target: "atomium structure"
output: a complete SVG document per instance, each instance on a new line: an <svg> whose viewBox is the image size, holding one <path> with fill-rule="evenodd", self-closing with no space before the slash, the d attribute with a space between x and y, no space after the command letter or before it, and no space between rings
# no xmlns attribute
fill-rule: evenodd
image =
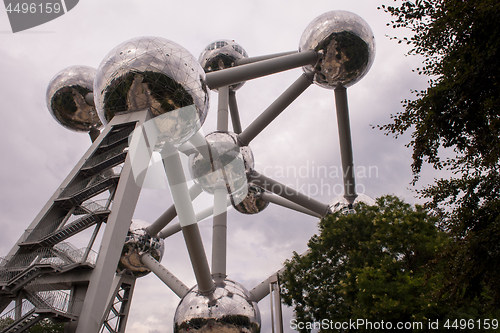
<svg viewBox="0 0 500 333"><path fill-rule="evenodd" d="M49 111L60 124L71 130L89 132L93 144L55 192L6 257L0 259L0 312L11 307L1 318L1 332L24 332L43 318L66 323L65 332L124 332L136 279L152 272L181 299L176 311L173 326L173 332L262 332L258 302L271 293L272 331L283 332L278 272L270 272L270 277L249 291L226 275L227 235L227 209L231 206L241 214L259 214L270 204L280 205L299 212L321 218L336 211L355 213L356 202L370 200L356 194L351 141L346 88L360 80L370 68L375 53L373 33L364 20L350 12L332 11L318 17L305 29L296 51L250 58L244 49L234 41L218 40L208 45L197 59L179 44L160 37L140 37L129 40L113 48L96 69L84 66L75 66L62 70L49 83L46 96ZM258 172L250 146L252 140L312 84L334 91L344 180L344 195L327 204L317 201ZM247 81L288 70L303 67L303 74L247 127L241 126L235 94ZM174 204L150 224L132 219L136 204L153 156L160 156ZM165 249L164 239L179 232L183 235L196 281L196 286L186 286L160 263ZM212 264L210 268L197 222L213 215ZM210 90L217 93L217 130L205 136L200 132L208 113ZM93 227L87 247L78 250L65 240ZM192 201L204 191L213 198L213 206L195 213ZM91 250L100 228L104 228L98 254ZM189 173L184 172L180 155L188 155Z"/></svg>

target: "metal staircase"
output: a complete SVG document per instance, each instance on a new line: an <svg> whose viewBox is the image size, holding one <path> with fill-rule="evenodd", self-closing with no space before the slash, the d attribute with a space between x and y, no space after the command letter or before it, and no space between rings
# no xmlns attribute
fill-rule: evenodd
<svg viewBox="0 0 500 333"><path fill-rule="evenodd" d="M95 264L96 253L92 251L85 258L85 254L88 252L86 248L78 250L66 243L59 243L56 247L50 248L42 248L30 253L22 254L17 254L9 258L2 258L0 266L0 295L4 295L12 297L21 289L37 278L45 274L57 274L69 271L75 269L93 268Z"/></svg>
<svg viewBox="0 0 500 333"><path fill-rule="evenodd" d="M40 321L46 317L46 316L36 313L36 309L34 307L24 315L24 316L17 320L11 319L10 317L6 317L5 319L3 315L1 319L6 320L9 318L12 320L12 324L4 328L0 326L0 329L2 329L1 333L15 333L24 332Z"/></svg>
<svg viewBox="0 0 500 333"><path fill-rule="evenodd" d="M118 182L120 177L120 173L115 173L110 168L95 175L89 177L77 183L64 188L59 196L55 201L63 207L71 207L75 205L78 205L87 200L115 186Z"/></svg>
<svg viewBox="0 0 500 333"><path fill-rule="evenodd" d="M59 290L51 290L50 286L37 283L33 283L24 290L25 299L17 306L5 314L0 319L0 333L13 333L24 332L43 319L48 318L55 323L66 322L77 320L77 316L73 313L75 308L82 304L82 300L76 300L71 298L70 294Z"/></svg>
<svg viewBox="0 0 500 333"><path fill-rule="evenodd" d="M66 217L61 218L45 228L34 229L26 231L25 240L19 244L20 247L30 250L34 250L41 247L50 247L86 229L99 222L105 222L110 212L110 210L101 205L96 202L90 202L83 204L74 211L72 215L73 219L69 218L63 226L60 226Z"/></svg>
<svg viewBox="0 0 500 333"><path fill-rule="evenodd" d="M97 258L97 253L91 250L102 226L110 218L116 190L129 149L129 138L139 121L144 122L143 118L129 120L128 114L127 121L110 125L96 141L64 181L62 187L56 191L48 203L31 224L7 257L0 258L0 313L7 309L14 300L17 306L0 317L0 333L25 332L41 321L47 318L54 322L67 322L65 329L73 333L78 324L78 317L82 311L83 303L78 297L85 298L88 286ZM134 284L127 280L113 305L112 314L105 323L110 332L123 332L130 304L129 295ZM78 250L64 241L91 227L95 227L86 248ZM39 282L45 279L48 285L42 286ZM105 203L96 202L96 195ZM145 112L141 117L147 117Z"/></svg>

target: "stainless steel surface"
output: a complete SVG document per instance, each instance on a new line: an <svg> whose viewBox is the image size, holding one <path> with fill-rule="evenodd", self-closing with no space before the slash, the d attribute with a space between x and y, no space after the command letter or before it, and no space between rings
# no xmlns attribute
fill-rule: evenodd
<svg viewBox="0 0 500 333"><path fill-rule="evenodd" d="M212 89L216 89L220 87L258 78L307 65L312 65L316 64L318 60L318 54L314 51L305 51L278 57L238 66L215 72L208 73L206 77L208 86Z"/></svg>
<svg viewBox="0 0 500 333"><path fill-rule="evenodd" d="M217 40L206 47L199 57L199 61L206 73L213 72L227 68L234 67L238 61L238 60L248 58L248 54L239 44L232 40ZM230 91L238 90L245 82L240 82L229 86Z"/></svg>
<svg viewBox="0 0 500 333"><path fill-rule="evenodd" d="M376 204L375 200L369 196L364 194L359 193L353 203L351 205L344 195L340 195L333 200L331 206L330 204L330 209L331 213L340 211L345 214L356 213L355 209L358 204L362 203L369 206L372 206Z"/></svg>
<svg viewBox="0 0 500 333"><path fill-rule="evenodd" d="M204 191L213 194L219 178L225 180L228 194L232 195L237 193L244 196L246 195L247 175L254 166L254 159L251 150L247 147L240 147L238 141L237 135L231 132L221 132L217 131L207 135L206 140L210 146L211 160L205 158L199 153L192 154L189 159L189 168L192 179L202 187ZM237 198L233 199L239 202Z"/></svg>
<svg viewBox="0 0 500 333"><path fill-rule="evenodd" d="M57 73L51 80L48 85L46 93L46 98L47 108L56 121L66 128L75 131L89 132L93 128L101 128L102 124L94 107L86 101L87 95L93 93L93 84L96 73L96 69L86 66L72 66L64 69Z"/></svg>
<svg viewBox="0 0 500 333"><path fill-rule="evenodd" d="M106 124L118 113L132 112L149 108L155 120L156 124L161 135L160 140L166 141L175 146L179 146L190 138L203 124L208 111L209 101L209 92L205 82L205 72L195 58L186 49L172 41L158 37L139 37L127 41L119 45L109 52L99 66L94 84L94 96L96 107L102 122Z"/></svg>
<svg viewBox="0 0 500 333"><path fill-rule="evenodd" d="M357 196L356 191L355 177L352 144L350 127L347 92L347 88L340 86L334 90L336 109L340 148L342 165L342 169L344 188L344 196L349 203L352 204Z"/></svg>
<svg viewBox="0 0 500 333"><path fill-rule="evenodd" d="M338 10L325 13L319 16L308 25L302 35L299 45L299 52L314 50L319 53L319 61L314 65L304 66L304 72L315 72L314 82L323 88L333 89L340 84L346 87L351 86L362 78L369 70L373 62L375 54L375 43L373 33L368 24L359 16L351 12Z"/></svg>
<svg viewBox="0 0 500 333"><path fill-rule="evenodd" d="M304 73L288 88L240 134L239 137L242 145L246 146L276 118L297 98L312 84L312 73Z"/></svg>
<svg viewBox="0 0 500 333"><path fill-rule="evenodd" d="M190 289L168 270L163 266L154 258L149 254L145 253L141 258L142 262L163 282L177 295L181 298L185 296Z"/></svg>
<svg viewBox="0 0 500 333"><path fill-rule="evenodd" d="M232 199L232 204L235 209L239 212L245 214L255 214L260 212L264 210L269 205L269 201L263 200L260 195L265 191L260 187L249 183L248 188L248 192L246 196L242 201L236 204Z"/></svg>
<svg viewBox="0 0 500 333"><path fill-rule="evenodd" d="M161 261L164 251L164 243L163 239L152 237L147 233L146 228L148 227L148 223L140 220L132 220L126 239L124 243L122 252L118 266L118 271L125 270L137 277L141 277L147 275L150 271L148 267L141 262L141 258L144 253L148 253L157 261Z"/></svg>
<svg viewBox="0 0 500 333"><path fill-rule="evenodd" d="M260 332L261 324L260 313L256 302L252 301L249 292L241 285L233 281L227 279L216 284L216 288L212 294L208 296L204 296L199 293L197 287L192 288L186 296L181 301L176 311L174 318L174 333L198 332L238 333L242 332L255 333Z"/></svg>

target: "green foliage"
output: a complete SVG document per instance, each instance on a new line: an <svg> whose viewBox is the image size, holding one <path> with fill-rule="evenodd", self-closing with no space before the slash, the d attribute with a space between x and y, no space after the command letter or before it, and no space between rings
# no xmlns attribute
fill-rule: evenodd
<svg viewBox="0 0 500 333"><path fill-rule="evenodd" d="M62 323L57 324L48 319L43 319L43 320L36 324L31 328L28 331L28 333L60 333L64 332L64 324Z"/></svg>
<svg viewBox="0 0 500 333"><path fill-rule="evenodd" d="M436 169L445 168L453 172L454 176L448 179L441 179L419 191L420 196L428 200L426 206L432 209L441 219L441 226L455 237L441 259L449 262L448 282L442 291L458 304L464 304L479 297L489 306L500 309L500 251L499 247L500 233L500 61L500 3L496 0L420 0L413 2L404 0L399 7L382 6L394 19L388 25L409 30L411 37L405 37L398 40L413 46L408 55L419 55L423 57L423 67L415 69L419 74L429 76L429 88L416 92L415 99L403 101L404 111L392 116L392 123L378 127L388 134L397 136L408 131L412 131L412 139L408 145L414 150L412 168L416 182L424 162L430 163ZM443 159L440 155L444 147L454 151L454 157Z"/></svg>
<svg viewBox="0 0 500 333"><path fill-rule="evenodd" d="M426 322L430 319L445 318L450 310L433 294L440 288L443 279L440 264L433 261L438 253L450 242L448 236L436 228L437 219L428 215L427 211L421 206L414 207L393 196L385 196L378 199L376 206L368 206L361 204L356 207L357 214L343 215L339 212L320 221L320 235L313 236L308 244L310 250L304 257L294 253L294 257L286 263L286 269L282 275L282 290L284 303L294 306L296 319L303 322L320 321L324 319L342 322L359 319L390 322Z"/></svg>
<svg viewBox="0 0 500 333"><path fill-rule="evenodd" d="M60 333L64 332L64 324L62 323L57 324L52 322L50 319L43 319L32 327L26 332L31 333ZM0 330L4 329L14 323L14 319L7 317L0 319Z"/></svg>

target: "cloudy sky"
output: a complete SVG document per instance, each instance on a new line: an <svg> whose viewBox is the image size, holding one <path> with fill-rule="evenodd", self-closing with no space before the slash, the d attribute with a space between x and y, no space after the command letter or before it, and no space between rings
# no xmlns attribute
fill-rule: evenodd
<svg viewBox="0 0 500 333"><path fill-rule="evenodd" d="M72 65L85 65L97 68L106 54L121 42L140 36L159 36L172 40L185 47L197 58L205 46L217 39L234 39L252 56L297 50L300 37L306 26L318 15L331 10L349 10L363 17L373 29L377 48L374 64L364 79L348 89L351 126L358 191L374 197L393 193L413 203L418 202L411 190L411 151L404 146L409 140L409 135L395 140L370 126L387 123L391 114L402 110L400 101L411 97L410 89L424 88L427 80L410 71L421 63L419 58L404 56L406 47L388 39L385 35L395 33L387 24L391 17L376 8L384 1L364 0L351 1L329 0L298 1L294 0L215 1L129 0L81 0L73 10L49 23L13 35L5 10L0 9L0 93L2 114L0 156L0 256L6 255L19 237L91 144L88 135L69 131L54 121L46 108L45 93L48 82L59 70ZM330 202L342 192L341 167L333 92L313 85L250 144L256 163L256 169L324 202ZM264 212L253 216L244 216L234 211L229 212L228 233L228 277L251 289L281 267L294 251L303 252L310 237L317 232L317 219L270 205ZM127 328L128 333L172 332L172 319L179 299L153 275L149 275L138 280ZM243 128L247 126L291 84L302 74L301 68L246 83L237 93ZM166 240L166 249L162 264L189 286L196 284L182 236L178 234ZM151 223L173 203L169 191L143 189L134 217ZM214 130L217 93L211 92L211 109L203 130L207 134ZM211 221L199 223L209 261L211 245ZM260 305L264 330L269 330L270 320L268 296ZM438 176L432 169L426 168L418 188ZM85 246L88 233L70 240L80 247ZM285 309L285 328L292 317L292 309ZM326 178L315 171L326 167L329 171Z"/></svg>

